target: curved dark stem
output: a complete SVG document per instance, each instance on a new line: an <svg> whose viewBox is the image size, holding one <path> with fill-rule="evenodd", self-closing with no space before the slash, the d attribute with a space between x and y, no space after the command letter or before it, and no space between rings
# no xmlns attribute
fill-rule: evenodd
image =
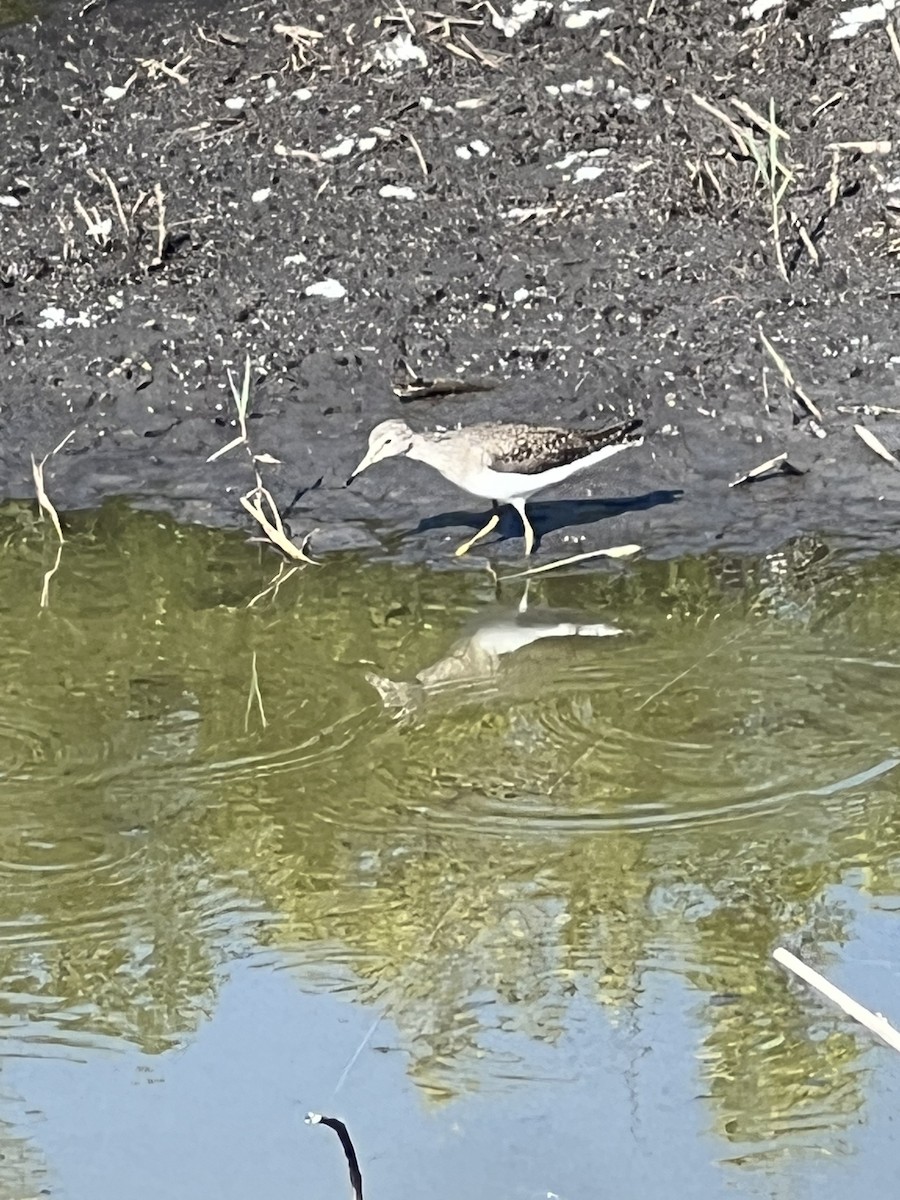
<svg viewBox="0 0 900 1200"><path fill-rule="evenodd" d="M320 1123L328 1126L334 1130L339 1137L346 1156L354 1200L363 1200L363 1190L362 1177L355 1149L346 1126L343 1122L336 1118L322 1115L314 1123Z"/></svg>

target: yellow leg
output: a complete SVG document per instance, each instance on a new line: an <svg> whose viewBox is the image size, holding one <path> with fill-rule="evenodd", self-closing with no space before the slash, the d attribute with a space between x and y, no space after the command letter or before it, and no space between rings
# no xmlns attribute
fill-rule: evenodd
<svg viewBox="0 0 900 1200"><path fill-rule="evenodd" d="M520 516L523 524L525 549L526 557L532 554L535 540L533 528L526 514L525 507L527 503L523 500L518 501L514 500L511 502Z"/></svg>
<svg viewBox="0 0 900 1200"><path fill-rule="evenodd" d="M467 553L473 545L486 536L498 525L500 520L499 513L495 512L491 517L485 526L472 537L458 547L455 551L455 555L458 557Z"/></svg>

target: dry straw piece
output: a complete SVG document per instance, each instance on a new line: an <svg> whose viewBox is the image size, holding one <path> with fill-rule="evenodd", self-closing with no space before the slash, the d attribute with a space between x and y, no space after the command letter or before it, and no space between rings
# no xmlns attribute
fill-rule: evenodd
<svg viewBox="0 0 900 1200"><path fill-rule="evenodd" d="M638 544L627 544L619 546L585 552L519 572L502 576L500 580L505 581L528 577L589 560L597 557L622 558L631 556L639 552L641 548Z"/></svg>

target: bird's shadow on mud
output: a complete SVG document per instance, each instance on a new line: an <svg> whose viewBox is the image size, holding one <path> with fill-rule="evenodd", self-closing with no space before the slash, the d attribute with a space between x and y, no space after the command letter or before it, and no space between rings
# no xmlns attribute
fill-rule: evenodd
<svg viewBox="0 0 900 1200"><path fill-rule="evenodd" d="M675 503L684 495L682 489L660 489L637 496L616 498L568 500L558 500L529 503L527 513L536 535L536 549L544 535L562 529L582 525L589 525L621 514L651 509L660 505ZM457 510L424 518L407 536L425 533L432 530L463 526L479 531L491 518L491 510L475 513ZM501 505L497 541L523 536L523 529L516 511L509 505Z"/></svg>

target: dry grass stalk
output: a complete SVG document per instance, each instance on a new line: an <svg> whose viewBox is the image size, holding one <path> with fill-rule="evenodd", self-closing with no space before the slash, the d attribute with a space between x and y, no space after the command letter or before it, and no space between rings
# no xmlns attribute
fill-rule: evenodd
<svg viewBox="0 0 900 1200"><path fill-rule="evenodd" d="M126 236L129 234L129 226L127 222L121 200L120 194L116 185L105 168L101 169L101 177L108 187L112 196L115 209L121 225Z"/></svg>
<svg viewBox="0 0 900 1200"><path fill-rule="evenodd" d="M614 559L632 556L640 551L641 547L636 544L627 544L619 546L584 552L519 572L502 576L500 581L507 581L542 574L563 567L586 561L598 557L605 557Z"/></svg>
<svg viewBox="0 0 900 1200"><path fill-rule="evenodd" d="M57 535L60 545L65 542L58 514L46 491L44 480L44 468L49 459L57 454L75 435L75 431L71 430L57 446L37 462L32 452L31 456L32 472L38 501L40 509L47 513Z"/></svg>
<svg viewBox="0 0 900 1200"><path fill-rule="evenodd" d="M855 432L867 446L896 469L900 469L900 460L886 448L877 436L868 429L862 425L858 424L853 426Z"/></svg>
<svg viewBox="0 0 900 1200"><path fill-rule="evenodd" d="M62 548L65 541L58 513L47 493L44 478L44 469L49 458L56 455L75 435L74 429L51 451L38 462L32 452L31 457L33 479L40 511L47 514L52 524L59 543L54 564L43 576L40 607L45 609L49 602L49 584L58 569L61 561Z"/></svg>
<svg viewBox="0 0 900 1200"><path fill-rule="evenodd" d="M730 102L736 108L769 137L776 137L790 142L790 135L775 124L771 116L767 119L752 108L749 104L737 97L732 97Z"/></svg>
<svg viewBox="0 0 900 1200"><path fill-rule="evenodd" d="M89 213L76 194L73 203L75 208L85 224L87 234L96 245L106 248L109 244L112 225L111 218L102 218L97 208L93 206Z"/></svg>
<svg viewBox="0 0 900 1200"><path fill-rule="evenodd" d="M260 525L269 541L278 548L290 559L312 565L318 565L306 552L311 535L307 533L299 547L291 541L284 527L283 522L274 500L257 475L257 486L240 498L241 505Z"/></svg>
<svg viewBox="0 0 900 1200"><path fill-rule="evenodd" d="M780 136L785 136L775 123L774 101L770 100L768 155L764 157L755 139L750 139L751 150L756 161L761 176L766 182L769 192L772 215L772 232L778 270L785 282L789 281L781 243L781 224L782 218L781 203L788 188L794 179L793 172L779 160L778 144Z"/></svg>
<svg viewBox="0 0 900 1200"><path fill-rule="evenodd" d="M240 434L207 458L206 463L214 462L240 445L245 445L249 449L249 443L246 420L249 406L251 361L248 353L245 360L244 377L239 391L230 368L227 369L227 376L230 388L237 412Z"/></svg>
<svg viewBox="0 0 900 1200"><path fill-rule="evenodd" d="M739 152L745 157L751 157L752 153L748 143L752 138L747 136L747 132L735 123L730 116L697 93L692 93L691 97L696 105L722 122L731 134L737 144Z"/></svg>
<svg viewBox="0 0 900 1200"><path fill-rule="evenodd" d="M787 389L792 392L809 413L819 421L823 421L822 413L797 382L792 372L784 360L766 336L761 327L758 327L759 334L763 347L770 356L781 374L784 383Z"/></svg>
<svg viewBox="0 0 900 1200"><path fill-rule="evenodd" d="M409 142L416 156L423 174L427 179L429 172L428 166L418 141L412 133L408 131L404 131L404 135Z"/></svg>
<svg viewBox="0 0 900 1200"><path fill-rule="evenodd" d="M230 368L226 373L236 409L240 433L223 447L209 456L206 461L213 462L238 446L244 446L254 468L256 486L240 498L241 505L259 524L269 541L293 561L306 564L317 565L305 552L312 534L307 534L299 547L289 538L273 496L263 485L258 471L255 467L256 463L276 464L280 461L267 453L254 455L249 442L247 423L250 401L251 360L249 354L245 358L243 378L239 389Z"/></svg>
<svg viewBox="0 0 900 1200"><path fill-rule="evenodd" d="M768 138L767 143L759 143L752 129L738 124L725 112L697 93L692 93L691 97L695 104L721 122L732 136L742 157L753 159L757 167L758 177L765 185L768 192L772 217L772 234L778 272L786 282L790 282L781 244L782 204L788 188L794 180L794 174L779 156L779 141L789 141L789 135L776 123L774 100L769 99L769 117L764 117L743 100L733 97L730 102Z"/></svg>
<svg viewBox="0 0 900 1200"><path fill-rule="evenodd" d="M848 1015L868 1029L892 1048L900 1052L900 1033L887 1020L882 1014L872 1012L863 1006L783 947L777 947L773 953L775 960L816 989L839 1007Z"/></svg>

